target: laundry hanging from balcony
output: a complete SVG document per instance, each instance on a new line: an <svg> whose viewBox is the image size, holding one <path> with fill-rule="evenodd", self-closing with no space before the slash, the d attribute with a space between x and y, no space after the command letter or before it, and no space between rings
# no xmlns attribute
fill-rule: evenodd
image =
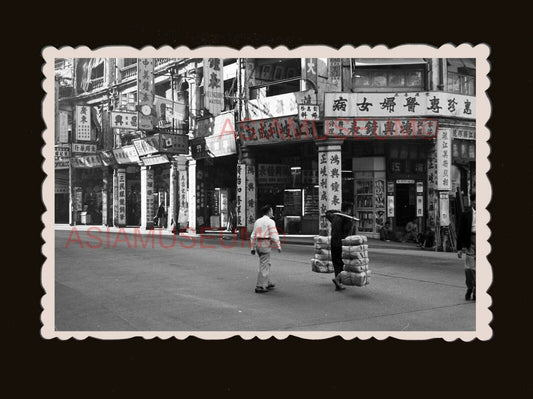
<svg viewBox="0 0 533 399"><path fill-rule="evenodd" d="M78 93L90 91L94 87L91 87L91 82L99 79L103 79L104 75L104 58L81 58L77 60L76 71L76 79L77 83L76 87Z"/></svg>

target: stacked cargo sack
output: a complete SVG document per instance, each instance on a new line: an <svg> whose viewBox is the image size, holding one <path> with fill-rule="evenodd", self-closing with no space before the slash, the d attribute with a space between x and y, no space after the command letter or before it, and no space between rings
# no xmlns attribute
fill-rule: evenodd
<svg viewBox="0 0 533 399"><path fill-rule="evenodd" d="M334 270L331 258L330 241L330 236L314 236L314 257L311 261L312 267L312 272L323 273L333 273Z"/></svg>
<svg viewBox="0 0 533 399"><path fill-rule="evenodd" d="M343 271L339 274L338 278L342 284L346 285L365 286L369 284L370 271L368 265L369 265L368 250L367 237L362 235L351 235L342 240L342 258L344 265Z"/></svg>

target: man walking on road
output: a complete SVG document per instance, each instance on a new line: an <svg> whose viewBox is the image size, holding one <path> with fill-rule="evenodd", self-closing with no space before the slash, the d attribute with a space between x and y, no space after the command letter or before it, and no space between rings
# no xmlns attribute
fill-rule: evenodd
<svg viewBox="0 0 533 399"><path fill-rule="evenodd" d="M475 194L474 192L470 195L471 207L461 215L457 237L457 243L458 257L461 258L463 253L466 253L465 266L465 273L467 290L465 296L465 300L476 299L476 232L476 201Z"/></svg>
<svg viewBox="0 0 533 399"><path fill-rule="evenodd" d="M280 241L276 226L273 217L273 211L271 205L264 205L261 210L263 216L255 221L253 231L251 237L251 241L253 245L251 252L253 256L257 252L259 259L259 269L255 291L257 293L264 293L270 289L272 289L276 286L270 281L269 277L271 265L270 260L271 248L274 247L281 253L281 248Z"/></svg>

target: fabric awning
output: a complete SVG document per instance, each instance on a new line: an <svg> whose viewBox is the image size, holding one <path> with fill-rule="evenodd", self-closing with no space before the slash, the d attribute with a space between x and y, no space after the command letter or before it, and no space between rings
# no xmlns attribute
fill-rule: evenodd
<svg viewBox="0 0 533 399"><path fill-rule="evenodd" d="M393 65L407 65L426 64L426 61L422 58L355 58L355 67L362 66L370 66Z"/></svg>

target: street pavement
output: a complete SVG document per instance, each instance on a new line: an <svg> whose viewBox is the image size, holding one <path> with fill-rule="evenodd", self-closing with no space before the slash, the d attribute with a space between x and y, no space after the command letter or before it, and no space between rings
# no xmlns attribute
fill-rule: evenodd
<svg viewBox="0 0 533 399"><path fill-rule="evenodd" d="M259 258L250 254L248 243L232 238L175 237L155 231L153 241L148 234L136 235L131 228L128 234L80 231L70 236L70 230L55 230L55 331L475 331L475 302L464 300L465 288L463 262L453 253L426 251L407 245L369 241L369 251L371 275L370 284L365 287L348 287L343 291L335 291L331 275L311 272L312 246L285 243L281 254L273 250L271 277L277 288L265 294L254 293Z"/></svg>

